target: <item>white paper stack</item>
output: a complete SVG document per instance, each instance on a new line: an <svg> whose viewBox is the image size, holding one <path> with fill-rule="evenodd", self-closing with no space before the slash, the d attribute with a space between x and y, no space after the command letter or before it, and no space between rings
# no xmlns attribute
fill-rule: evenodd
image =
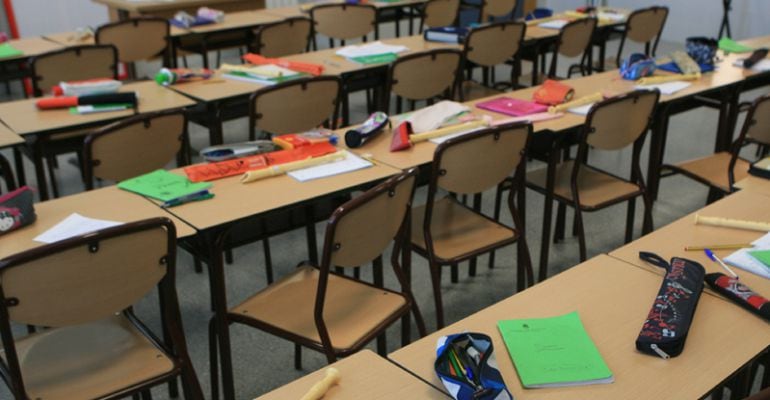
<svg viewBox="0 0 770 400"><path fill-rule="evenodd" d="M670 82L650 85L636 86L636 89L647 90L658 89L662 95L671 95L692 85L692 82L682 81L672 81Z"/></svg>
<svg viewBox="0 0 770 400"><path fill-rule="evenodd" d="M390 45L383 43L380 41L375 41L375 42L358 45L349 45L337 50L335 54L348 58L371 56L389 53L400 53L408 50L408 47L397 45Z"/></svg>
<svg viewBox="0 0 770 400"><path fill-rule="evenodd" d="M337 161L297 170L289 172L288 175L300 182L303 182L346 173L370 167L374 164L364 159L363 159L348 151L344 151L346 154L344 159Z"/></svg>
<svg viewBox="0 0 770 400"><path fill-rule="evenodd" d="M63 220L54 226L33 239L35 241L45 243L51 243L63 240L99 230L120 225L124 223L113 221L96 219L85 217L77 213L73 213Z"/></svg>
<svg viewBox="0 0 770 400"><path fill-rule="evenodd" d="M741 249L724 258L726 263L766 278L770 279L770 270L762 263L748 253L751 251L764 250L770 250L770 233L768 233L753 242L752 243L754 247Z"/></svg>

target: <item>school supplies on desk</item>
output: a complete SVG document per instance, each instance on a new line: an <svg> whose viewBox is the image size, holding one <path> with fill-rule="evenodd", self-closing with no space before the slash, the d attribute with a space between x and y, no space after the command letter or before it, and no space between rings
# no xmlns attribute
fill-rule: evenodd
<svg viewBox="0 0 770 400"><path fill-rule="evenodd" d="M770 179L770 157L766 157L754 163L752 163L749 169L749 174L756 176L761 178Z"/></svg>
<svg viewBox="0 0 770 400"><path fill-rule="evenodd" d="M480 119L447 126L430 131L419 133L414 133L411 122L405 121L400 124L394 129L390 149L391 152L402 151L410 148L417 143L433 139L456 134L467 133L489 126L490 120L484 119Z"/></svg>
<svg viewBox="0 0 770 400"><path fill-rule="evenodd" d="M568 85L555 80L547 79L533 94L533 100L538 103L551 106L561 104L571 100L574 96L574 89Z"/></svg>
<svg viewBox="0 0 770 400"><path fill-rule="evenodd" d="M728 264L747 271L759 276L770 279L770 268L763 261L751 255L752 253L766 250L770 250L770 233L769 233L752 242L753 247L740 249L732 253L723 259Z"/></svg>
<svg viewBox="0 0 770 400"><path fill-rule="evenodd" d="M733 277L738 279L738 275L729 267L715 254L713 252L711 249L704 249L704 252L708 258L717 263Z"/></svg>
<svg viewBox="0 0 770 400"><path fill-rule="evenodd" d="M623 60L619 69L621 77L626 80L637 80L644 77L652 75L657 67L654 59L642 53L635 53L630 55L627 59Z"/></svg>
<svg viewBox="0 0 770 400"><path fill-rule="evenodd" d="M222 64L220 68L223 73L224 78L268 85L272 85L283 82L301 78L307 76L306 74L273 64L266 64L257 66L253 65L242 65Z"/></svg>
<svg viewBox="0 0 770 400"><path fill-rule="evenodd" d="M352 45L346 46L336 51L335 54L346 58L350 60L364 65L384 63L388 63L397 59L397 54L408 50L406 46L384 44L380 40L375 42L358 45Z"/></svg>
<svg viewBox="0 0 770 400"><path fill-rule="evenodd" d="M323 164L330 163L337 161L344 160L347 155L343 150L332 153L316 157L311 157L304 159L277 164L269 165L265 167L245 172L240 181L242 183L247 183L275 176L289 173L298 170L318 166Z"/></svg>
<svg viewBox="0 0 770 400"><path fill-rule="evenodd" d="M0 44L0 59L21 56L24 54L22 51L15 48L9 43L4 43Z"/></svg>
<svg viewBox="0 0 770 400"><path fill-rule="evenodd" d="M556 19L548 21L538 24L538 27L549 29L559 30L566 26L570 21L566 19Z"/></svg>
<svg viewBox="0 0 770 400"><path fill-rule="evenodd" d="M548 112L553 114L562 112L567 111L571 109L592 104L603 100L604 96L598 92L596 93L590 94L568 102L554 106L548 107Z"/></svg>
<svg viewBox="0 0 770 400"><path fill-rule="evenodd" d="M265 65L270 64L286 68L298 72L309 74L314 76L318 76L322 74L324 70L323 66L317 64L287 60L280 58L268 58L258 54L248 53L241 57L246 62L253 65Z"/></svg>
<svg viewBox="0 0 770 400"><path fill-rule="evenodd" d="M200 182L209 181L242 174L248 171L264 168L274 165L317 157L336 152L337 148L329 143L325 142L300 147L296 149L284 150L272 152L213 163L207 164L199 164L188 166L184 168L185 173L190 180L194 182Z"/></svg>
<svg viewBox="0 0 770 400"><path fill-rule="evenodd" d="M610 383L615 380L612 373L585 329L576 311L565 315L547 318L537 318L506 320L499 321L497 325L515 366L523 387L528 388L537 388L560 387Z"/></svg>
<svg viewBox="0 0 770 400"><path fill-rule="evenodd" d="M743 53L750 52L754 50L753 48L749 46L743 45L727 37L722 37L718 42L718 48L728 53Z"/></svg>
<svg viewBox="0 0 770 400"><path fill-rule="evenodd" d="M36 101L37 108L42 110L75 107L87 105L92 105L94 106L103 105L127 104L134 108L137 103L137 97L135 92L120 93L100 94L81 96L71 96L43 98Z"/></svg>
<svg viewBox="0 0 770 400"><path fill-rule="evenodd" d="M692 260L676 257L671 258L670 263L656 254L648 252L639 252L639 258L648 263L666 270L666 274L636 341L636 348L641 352L666 359L680 355L684 349L685 344L704 285L705 270L702 265Z"/></svg>
<svg viewBox="0 0 770 400"><path fill-rule="evenodd" d="M713 250L732 250L744 248L750 248L754 246L749 243L740 243L738 244L719 244L700 246L685 246L684 251L703 251L707 249Z"/></svg>
<svg viewBox="0 0 770 400"><path fill-rule="evenodd" d="M108 104L86 105L79 106L69 108L70 114L79 115L91 114L95 113L106 112L120 111L127 110L133 108L133 105L129 103L118 103L116 104Z"/></svg>
<svg viewBox="0 0 770 400"><path fill-rule="evenodd" d="M210 79L214 74L211 70L203 68L199 69L177 68L161 68L154 78L155 82L162 86L168 86L181 83L204 80Z"/></svg>
<svg viewBox="0 0 770 400"><path fill-rule="evenodd" d="M745 309L762 318L770 323L770 301L757 293L736 278L732 278L720 273L712 273L705 276L706 283L714 290Z"/></svg>
<svg viewBox="0 0 770 400"><path fill-rule="evenodd" d="M374 165L370 160L365 159L345 150L339 150L343 157L326 162L317 162L316 165L312 165L292 170L286 174L299 182L303 182L329 177L368 168Z"/></svg>
<svg viewBox="0 0 770 400"><path fill-rule="evenodd" d="M694 74L677 74L661 75L644 77L637 80L636 83L639 86L645 86L656 85L666 83L685 81L692 81L697 80L701 78L701 73L696 73Z"/></svg>
<svg viewBox="0 0 770 400"><path fill-rule="evenodd" d="M368 119L360 126L356 128L348 130L345 134L345 144L350 148L357 148L362 146L367 141L376 136L383 131L385 127L389 125L390 121L388 115L383 112L378 111L370 115Z"/></svg>
<svg viewBox="0 0 770 400"><path fill-rule="evenodd" d="M203 197L212 185L209 183L195 183L190 181L187 177L179 175L160 169L155 171L133 178L122 181L117 184L118 188L158 200L165 202L171 202L175 200L194 200L198 196Z"/></svg>
<svg viewBox="0 0 770 400"><path fill-rule="evenodd" d="M456 400L513 400L512 396L506 387L498 368L491 337L481 333L467 332L440 337L437 341L436 360L434 364L434 369L437 375L452 397Z"/></svg>
<svg viewBox="0 0 770 400"><path fill-rule="evenodd" d="M100 94L117 93L122 86L122 82L113 79L101 78L93 79L77 81L62 82L52 88L52 94L55 96L82 96Z"/></svg>
<svg viewBox="0 0 770 400"><path fill-rule="evenodd" d="M655 84L651 83L646 83L643 85L638 85L634 88L644 90L651 90L656 89L661 92L662 95L670 95L674 94L691 86L693 83L680 80L674 80L663 83L659 83ZM651 79L649 78L642 78L645 79ZM680 75L683 77L685 75Z"/></svg>
<svg viewBox="0 0 770 400"><path fill-rule="evenodd" d="M123 224L120 222L90 218L81 215L77 213L73 213L60 222L39 235L32 240L47 244L67 239L73 237Z"/></svg>
<svg viewBox="0 0 770 400"><path fill-rule="evenodd" d="M723 227L738 229L759 231L770 232L770 222L754 221L750 221L726 218L703 216L696 214L695 217L695 224Z"/></svg>
<svg viewBox="0 0 770 400"><path fill-rule="evenodd" d="M341 376L339 370L333 367L325 369L327 370L323 379L312 386L308 391L300 400L321 400L331 387L339 383Z"/></svg>
<svg viewBox="0 0 770 400"><path fill-rule="evenodd" d="M505 96L482 102L476 104L476 107L482 109L511 116L522 116L544 112L548 110L548 106L529 101L528 101Z"/></svg>
<svg viewBox="0 0 770 400"><path fill-rule="evenodd" d="M27 186L22 187L0 196L0 235L4 234L31 224L36 220L36 215L33 203L33 190Z"/></svg>
<svg viewBox="0 0 770 400"><path fill-rule="evenodd" d="M283 149L293 149L318 143L329 143L333 145L337 145L338 138L333 131L323 128L318 128L303 132L287 134L272 137L272 142Z"/></svg>
<svg viewBox="0 0 770 400"><path fill-rule="evenodd" d="M275 151L281 149L271 141L265 140L254 141L228 144L207 147L198 152L207 162L218 162L247 156Z"/></svg>
<svg viewBox="0 0 770 400"><path fill-rule="evenodd" d="M468 33L468 29L463 27L446 26L448 27L441 27L429 28L424 31L423 36L426 41L449 43L463 43Z"/></svg>

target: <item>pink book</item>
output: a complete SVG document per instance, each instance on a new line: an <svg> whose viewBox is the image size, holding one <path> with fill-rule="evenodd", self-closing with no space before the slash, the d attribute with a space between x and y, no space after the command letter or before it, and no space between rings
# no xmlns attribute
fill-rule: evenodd
<svg viewBox="0 0 770 400"><path fill-rule="evenodd" d="M509 97L499 97L494 99L476 104L477 108L512 116L522 116L544 112L548 110L548 106L539 104L535 102L511 98Z"/></svg>

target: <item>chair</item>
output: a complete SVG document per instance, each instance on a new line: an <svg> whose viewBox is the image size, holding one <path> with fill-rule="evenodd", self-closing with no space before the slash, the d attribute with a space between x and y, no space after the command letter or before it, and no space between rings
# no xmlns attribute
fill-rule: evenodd
<svg viewBox="0 0 770 400"><path fill-rule="evenodd" d="M560 31L552 57L548 77L555 78L557 74L557 64L559 56L571 58L581 57L580 63L569 67L568 72L568 78L571 77L573 69L577 68L583 76L591 73L592 57L591 46L594 33L597 23L596 18L583 18L571 22L565 25Z"/></svg>
<svg viewBox="0 0 770 400"><path fill-rule="evenodd" d="M460 0L429 0L422 8L422 18L420 22L419 32L422 33L425 26L432 28L451 26L455 24L458 14L460 4Z"/></svg>
<svg viewBox="0 0 770 400"><path fill-rule="evenodd" d="M230 309L222 316L227 322L247 325L284 338L304 347L324 353L329 363L359 351L369 342L384 333L387 328L400 318L413 313L421 336L425 336L425 326L407 280L399 263L404 236L409 226L405 223L414 190L417 170L412 169L389 179L339 207L328 220L321 261L318 266L303 263L293 272ZM360 266L371 261L374 267L375 285L332 273L332 267L351 268ZM391 261L393 271L401 287L401 292L382 287L382 252L395 240ZM212 376L216 376L216 358L212 357ZM216 341L210 344L216 356ZM222 365L223 369L231 369L231 365ZM219 331L216 335L228 333Z"/></svg>
<svg viewBox="0 0 770 400"><path fill-rule="evenodd" d="M150 388L180 376L186 399L204 399L187 350L175 287L176 236L174 224L164 217L130 223L39 247L0 260L0 318L3 352L0 358L0 370L16 400L69 398L112 399L148 392ZM162 331L161 340L134 313L133 304L145 297L155 286L158 291ZM10 324L24 324L47 328L21 337L14 337Z"/></svg>
<svg viewBox="0 0 770 400"><path fill-rule="evenodd" d="M46 93L50 92L52 87L63 81L72 81L102 78L117 79L118 50L114 45L84 45L70 47L42 54L31 58L30 65L31 70L33 93L35 97L42 96Z"/></svg>
<svg viewBox="0 0 770 400"><path fill-rule="evenodd" d="M464 42L463 57L468 78L459 93L460 99L464 101L492 95L491 90L479 90L479 95L469 95L474 88L465 86L474 82L471 82L472 67L479 66L483 68L483 86L490 86L489 77L490 68L511 61L513 65L510 78L510 84L504 82L505 86L517 87L520 73L520 63L518 56L525 35L526 25L520 22L505 21L490 24L471 29Z"/></svg>
<svg viewBox="0 0 770 400"><path fill-rule="evenodd" d="M525 153L531 130L531 125L518 123L451 138L438 146L435 151L426 204L413 208L411 238L413 251L429 260L437 319L437 326L440 330L444 325L443 304L441 294L441 272L443 266L449 265L455 268L461 262L495 250L518 241L518 289L523 289L533 278L529 253L524 237L521 218L513 202L515 192L524 190ZM468 208L453 196L439 198L437 191L442 190L459 195L478 195L482 192L496 187L508 177L515 173L515 183L508 197L508 206L514 222L514 227L508 227L482 214L476 209Z"/></svg>
<svg viewBox="0 0 770 400"><path fill-rule="evenodd" d="M131 117L101 128L88 135L84 144L84 178L87 191L93 189L94 178L117 182L163 168L178 156L183 165L187 160L187 120L184 110L170 110L161 112L142 114Z"/></svg>
<svg viewBox="0 0 770 400"><path fill-rule="evenodd" d="M96 44L111 44L117 48L120 61L129 64L129 74L130 78L136 78L135 62L147 60L161 56L164 66L171 64L168 57L169 47L170 25L166 19L150 17L138 17L110 23L98 27L94 35Z"/></svg>
<svg viewBox="0 0 770 400"><path fill-rule="evenodd" d="M458 50L450 49L435 49L427 51L414 53L400 57L391 64L382 108L388 111L391 93L396 95L396 112L400 114L402 105L400 100L405 99L410 100L413 106L415 101L427 100L430 105L436 97L450 99L454 97L454 90L458 82L462 57L462 53Z"/></svg>
<svg viewBox="0 0 770 400"><path fill-rule="evenodd" d="M254 30L254 38L250 51L260 54L266 57L281 57L289 55L302 53L308 50L312 29L312 21L304 17L293 17L282 21L262 26Z"/></svg>
<svg viewBox="0 0 770 400"><path fill-rule="evenodd" d="M7 193L16 189L16 185L14 176L10 164L6 158L0 153L0 174L5 182L6 188Z"/></svg>
<svg viewBox="0 0 770 400"><path fill-rule="evenodd" d="M585 123L579 133L577 158L531 172L527 177L527 186L545 195L544 227L539 277L541 281L546 278L551 219L552 200L575 209L575 228L579 241L581 262L586 259L586 242L582 219L582 212L593 212L628 200L625 242L630 242L634 223L635 198L642 195L645 210L642 232L646 234L652 230L651 202L644 183L639 161L640 154L648 127L659 98L659 91L636 91L608 99L594 105L589 112ZM633 143L630 180L625 179L587 164L588 147L609 151L624 149Z"/></svg>
<svg viewBox="0 0 770 400"><path fill-rule="evenodd" d="M377 10L375 6L367 4L353 4L337 3L335 4L322 4L314 6L309 11L313 24L313 48L317 49L315 34L319 33L329 38L329 47L335 47L334 40L340 40L341 46L345 46L346 40L361 38L364 42L369 33L374 32L374 38L376 41L379 37L378 31Z"/></svg>
<svg viewBox="0 0 770 400"><path fill-rule="evenodd" d="M616 60L616 66L621 66L622 54L625 43L627 39L636 43L644 44L645 48L644 53L649 56L655 56L656 51L669 11L668 7L662 6L654 6L652 7L636 10L629 15L623 30Z"/></svg>
<svg viewBox="0 0 770 400"><path fill-rule="evenodd" d="M339 78L330 76L321 76L310 78L298 79L270 86L257 90L250 96L249 105L249 136L251 141L255 139L257 130L271 134L282 134L306 131L324 125L335 127L335 120L337 115L342 84Z"/></svg>
<svg viewBox="0 0 770 400"><path fill-rule="evenodd" d="M480 3L463 3L462 6L466 8L474 8L479 10L479 16L478 23L484 23L497 18L503 18L510 19L517 6L518 0L480 0Z"/></svg>
<svg viewBox="0 0 770 400"><path fill-rule="evenodd" d="M70 47L42 54L31 59L30 63L32 87L34 96L38 97L50 92L53 87L64 81L74 81L101 78L117 79L118 52L114 45L85 45ZM39 147L41 152L33 151L31 158L45 158L50 175L54 197L58 197L58 190L54 173L54 168L56 164L55 156L66 153L75 152L81 157L83 131L60 133L52 137L46 137ZM46 188L45 182L39 182L40 187Z"/></svg>
<svg viewBox="0 0 770 400"><path fill-rule="evenodd" d="M753 102L749 110L738 138L733 142L730 151L722 151L706 157L686 161L673 165L663 165L662 168L671 170L675 173L680 173L705 185L721 194L728 194L735 191L734 183L748 176L749 162L739 157L740 151L744 145L751 143L762 145L770 145L770 95L764 95ZM710 197L710 202L716 199Z"/></svg>

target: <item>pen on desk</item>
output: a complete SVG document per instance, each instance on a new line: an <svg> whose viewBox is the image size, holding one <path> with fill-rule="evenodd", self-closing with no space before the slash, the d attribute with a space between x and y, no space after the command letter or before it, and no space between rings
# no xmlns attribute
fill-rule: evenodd
<svg viewBox="0 0 770 400"><path fill-rule="evenodd" d="M178 206L189 202L205 200L210 199L214 197L213 193L208 192L208 189L203 191L194 193L164 202L161 208L166 208Z"/></svg>
<svg viewBox="0 0 770 400"><path fill-rule="evenodd" d="M685 246L684 251L702 251L708 249L713 250L732 250L744 248L750 248L754 246L750 243L739 243L735 244L720 244L716 245L694 246Z"/></svg>
<svg viewBox="0 0 770 400"><path fill-rule="evenodd" d="M341 68L341 65L337 63L328 60L324 60L323 63L332 67L339 68Z"/></svg>
<svg viewBox="0 0 770 400"><path fill-rule="evenodd" d="M731 276L735 278L739 278L737 274L730 268L718 257L709 249L705 249L704 251L705 253L711 260L716 262L722 266Z"/></svg>

